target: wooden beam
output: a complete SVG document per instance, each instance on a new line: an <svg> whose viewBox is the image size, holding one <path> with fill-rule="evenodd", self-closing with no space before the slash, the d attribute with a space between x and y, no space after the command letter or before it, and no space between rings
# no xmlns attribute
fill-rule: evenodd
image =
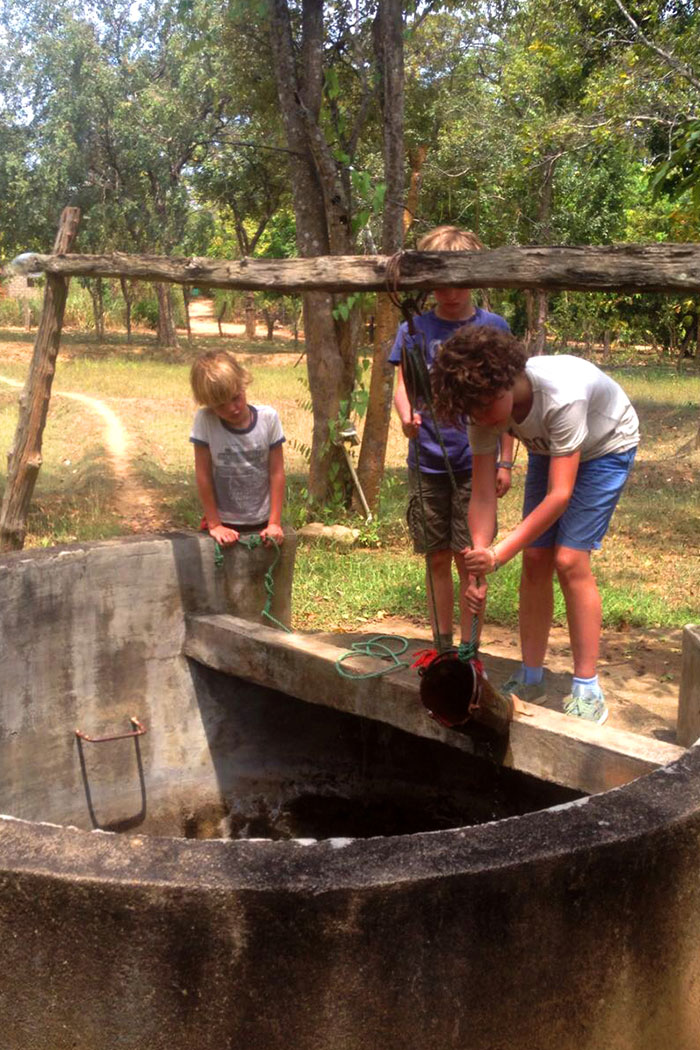
<svg viewBox="0 0 700 1050"><path fill-rule="evenodd" d="M682 746L691 747L700 737L700 626L686 625L683 632L681 673L677 725L677 739Z"/></svg>
<svg viewBox="0 0 700 1050"><path fill-rule="evenodd" d="M42 437L48 411L52 383L59 346L68 287L66 276L49 273L45 290L42 314L35 342L30 368L20 400L20 408L13 446L8 455L8 476L0 513L0 551L21 549L24 543L28 510L41 463ZM73 207L63 209L54 247L56 253L68 253L76 237L80 216L80 209Z"/></svg>
<svg viewBox="0 0 700 1050"><path fill-rule="evenodd" d="M278 690L290 696L396 726L415 735L436 740L473 754L476 746L468 736L443 728L431 719L420 704L416 672L400 671L372 679L349 679L339 676L335 662L344 651L308 636L287 634L227 615L188 617L183 654L219 671ZM503 764L539 778L587 793L595 793L622 785L682 756L683 748L615 729L600 727L535 705L523 704L524 713L515 715ZM343 665L346 670L365 671L387 666L379 661L360 657Z"/></svg>
<svg viewBox="0 0 700 1050"><path fill-rule="evenodd" d="M394 287L399 290L428 290L442 286L524 288L536 288L550 290L687 292L700 290L700 243L607 246L505 247L479 252L403 252L398 275ZM291 293L319 290L342 292L387 290L387 256L326 256L313 258L220 260L203 258L164 257L115 253L107 255L73 255L64 258L53 255L26 254L13 263L24 272L42 271L61 276L113 277L239 289L270 290Z"/></svg>

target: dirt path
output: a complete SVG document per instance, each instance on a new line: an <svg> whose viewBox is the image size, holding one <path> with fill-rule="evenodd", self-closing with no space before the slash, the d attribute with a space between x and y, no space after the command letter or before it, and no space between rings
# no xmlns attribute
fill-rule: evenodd
<svg viewBox="0 0 700 1050"><path fill-rule="evenodd" d="M193 336L219 336L219 327L216 319L213 300L204 298L197 298L190 301L189 311L191 328ZM223 336L245 336L245 324L224 321L221 325ZM293 334L284 328L275 327L275 339L286 339L293 340ZM267 331L265 324L257 324L256 329L256 339L265 342Z"/></svg>
<svg viewBox="0 0 700 1050"><path fill-rule="evenodd" d="M103 425L103 440L117 483L115 498L115 511L122 520L126 529L134 532L155 531L167 524L148 489L142 486L132 471L131 462L132 440L119 417L104 401L76 392L54 390L51 395L69 399L83 404L91 411L100 417ZM0 381L15 388L23 388L23 383L0 375Z"/></svg>

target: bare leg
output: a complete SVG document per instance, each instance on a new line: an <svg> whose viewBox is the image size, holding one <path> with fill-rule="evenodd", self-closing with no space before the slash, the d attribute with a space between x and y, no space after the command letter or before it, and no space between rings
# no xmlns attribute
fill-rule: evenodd
<svg viewBox="0 0 700 1050"><path fill-rule="evenodd" d="M534 548L530 547L523 552L523 558L520 588L519 620L522 657L523 663L530 667L540 667L544 665L553 611L554 548Z"/></svg>
<svg viewBox="0 0 700 1050"><path fill-rule="evenodd" d="M428 596L428 609L434 634L451 636L453 628L454 591L452 573L452 552L448 549L433 552L426 556L426 585ZM437 631L434 619L435 609L437 613ZM428 573L428 563L431 569Z"/></svg>
<svg viewBox="0 0 700 1050"><path fill-rule="evenodd" d="M601 600L596 582L591 569L590 552L558 546L555 557L555 564L559 580L565 599L574 666L574 676L591 679L596 673L602 620Z"/></svg>
<svg viewBox="0 0 700 1050"><path fill-rule="evenodd" d="M454 556L460 579L460 591L459 598L460 620L461 640L467 642L471 642L472 633L473 615L466 605L464 593L469 579L469 575L464 566L464 557L456 552ZM477 637L477 644L481 634L481 629L483 625L483 612L479 618L479 627Z"/></svg>

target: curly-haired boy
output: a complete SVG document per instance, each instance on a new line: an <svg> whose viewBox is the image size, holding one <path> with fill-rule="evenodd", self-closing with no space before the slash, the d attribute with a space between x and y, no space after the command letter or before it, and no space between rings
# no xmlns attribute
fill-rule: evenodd
<svg viewBox="0 0 700 1050"><path fill-rule="evenodd" d="M601 627L601 601L591 566L591 550L599 548L633 464L639 438L638 417L622 388L592 363L570 355L528 357L520 343L509 333L492 329L462 330L442 345L433 367L432 378L435 407L439 416L454 423L466 418L473 455L473 485L468 518L475 548L463 558L470 576L466 601L475 612L482 610L487 592L484 577L523 551L519 616L523 666L502 688L530 702L545 694L544 663L553 609L553 577L555 570L565 599L574 667L571 693L564 701L565 713L603 724L608 713L596 671ZM522 441L529 453L522 522L494 545L489 545L496 502L494 467L499 436L507 431Z"/></svg>

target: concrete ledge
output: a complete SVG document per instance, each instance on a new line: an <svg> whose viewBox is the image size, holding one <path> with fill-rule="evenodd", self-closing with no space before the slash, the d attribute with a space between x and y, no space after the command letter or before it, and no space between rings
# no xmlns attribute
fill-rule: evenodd
<svg viewBox="0 0 700 1050"><path fill-rule="evenodd" d="M684 746L692 746L700 737L700 626L686 625L683 632L681 680L680 684L677 729L677 740Z"/></svg>
<svg viewBox="0 0 700 1050"><path fill-rule="evenodd" d="M415 672L401 671L373 679L341 679L334 664L344 650L315 640L312 636L288 635L226 615L188 616L183 652L188 656L217 670L281 690L292 696L391 724L420 736L438 740L473 754L475 746L467 736L442 728L426 714L419 701L419 686ZM503 764L543 779L590 794L617 787L681 757L683 748L622 731L592 725L528 703L523 714L515 715ZM378 668L379 662L361 656L349 666L364 671Z"/></svg>

